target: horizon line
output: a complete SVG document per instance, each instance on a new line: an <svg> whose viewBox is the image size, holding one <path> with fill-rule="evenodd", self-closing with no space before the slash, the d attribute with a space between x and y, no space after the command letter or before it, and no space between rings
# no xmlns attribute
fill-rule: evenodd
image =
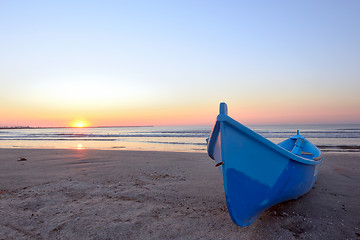
<svg viewBox="0 0 360 240"><path fill-rule="evenodd" d="M0 127L0 129L44 129L61 128L117 128L134 127L154 127L154 125L132 125L126 126L128 125L123 125L121 126L92 126L80 127L62 126L49 126L43 127L37 126L39 127L23 126L4 126Z"/></svg>
<svg viewBox="0 0 360 240"><path fill-rule="evenodd" d="M204 124L200 125L198 124L190 125L186 124L188 125L124 125L102 126L90 126L82 127L60 126L47 126L43 127L37 126L38 127L26 126L0 126L0 130L5 129L44 129L65 128L72 128L76 129L83 128L123 128L130 127L128 128L143 127L158 127L165 126L163 127L178 126L212 126L212 124ZM244 124L242 125L251 126L263 126L261 125L270 126L284 126L305 125L360 125L360 123L272 123L270 124Z"/></svg>

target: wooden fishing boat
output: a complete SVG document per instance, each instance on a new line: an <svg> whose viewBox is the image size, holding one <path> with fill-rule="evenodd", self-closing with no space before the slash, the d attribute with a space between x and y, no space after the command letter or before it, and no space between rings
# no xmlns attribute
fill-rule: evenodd
<svg viewBox="0 0 360 240"><path fill-rule="evenodd" d="M317 177L322 160L322 154L320 150L297 132L297 134L278 144L272 142L236 121L227 115L227 105L221 102L219 115L208 140L207 150L210 157L216 161L216 165L220 170L222 174L227 205L231 217L234 223L240 226L244 227L249 225L255 221L263 211L278 203L297 198L311 190Z"/></svg>

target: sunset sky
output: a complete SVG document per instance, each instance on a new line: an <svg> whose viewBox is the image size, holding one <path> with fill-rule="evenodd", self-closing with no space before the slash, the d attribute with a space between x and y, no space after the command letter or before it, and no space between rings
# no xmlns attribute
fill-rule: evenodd
<svg viewBox="0 0 360 240"><path fill-rule="evenodd" d="M91 126L139 125L211 125L218 113L218 105L222 100L228 104L230 116L245 124L325 123L360 123L360 1L193 1L187 0L175 1L32 1L2 0L0 4L0 126L71 126L80 121Z"/></svg>

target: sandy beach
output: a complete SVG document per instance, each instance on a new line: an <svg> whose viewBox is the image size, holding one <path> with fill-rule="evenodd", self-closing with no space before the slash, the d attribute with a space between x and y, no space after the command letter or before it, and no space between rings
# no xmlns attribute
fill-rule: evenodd
<svg viewBox="0 0 360 240"><path fill-rule="evenodd" d="M237 227L231 220L227 210L221 177L212 160L205 153L156 152L83 150L0 149L0 239L360 239L360 153L326 154L316 183L312 191L295 201L289 201L275 206L264 212L258 220L247 228ZM27 160L18 161L21 157Z"/></svg>

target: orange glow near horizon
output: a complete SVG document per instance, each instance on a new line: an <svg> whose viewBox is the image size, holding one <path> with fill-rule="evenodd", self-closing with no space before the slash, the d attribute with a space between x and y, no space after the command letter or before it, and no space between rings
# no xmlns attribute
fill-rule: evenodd
<svg viewBox="0 0 360 240"><path fill-rule="evenodd" d="M151 126L208 125L212 125L215 120L218 113L218 107L219 101L209 103L189 104L173 104L150 106L118 107L112 106L100 109L97 105L93 108L69 109L52 107L52 109L27 106L16 106L12 109L7 110L7 105L3 109L0 102L0 126L63 127L83 128L97 126ZM357 123L360 119L360 114L357 103L342 105L338 106L334 104L328 106L322 102L312 105L308 102L303 102L291 104L287 101L283 103L274 100L266 102L244 101L239 101L227 101L230 116L241 123L250 125L263 124L322 124L339 123Z"/></svg>

